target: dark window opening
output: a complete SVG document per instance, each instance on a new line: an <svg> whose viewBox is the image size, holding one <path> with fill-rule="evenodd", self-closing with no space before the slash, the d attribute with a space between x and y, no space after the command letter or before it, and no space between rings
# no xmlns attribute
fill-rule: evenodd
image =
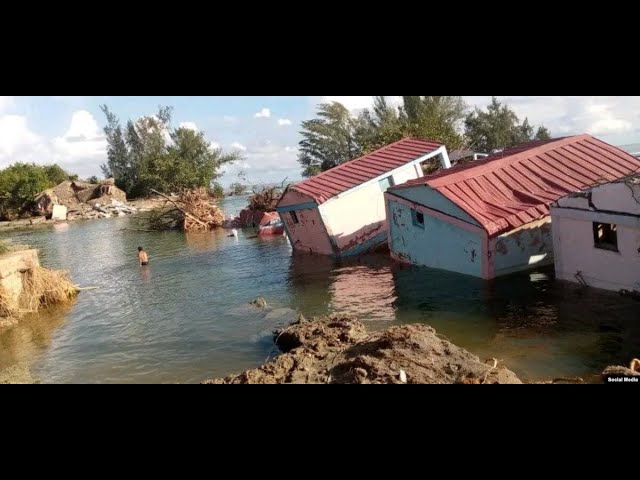
<svg viewBox="0 0 640 480"><path fill-rule="evenodd" d="M425 229L424 220L424 215L423 213L412 210L412 216L413 224L417 227Z"/></svg>
<svg viewBox="0 0 640 480"><path fill-rule="evenodd" d="M443 158L441 154L435 156L428 159L424 161L420 164L422 170L422 174L426 176L434 173L441 169L442 167Z"/></svg>
<svg viewBox="0 0 640 480"><path fill-rule="evenodd" d="M298 224L299 222L299 220L296 212L295 211L291 211L290 214L292 220L294 224Z"/></svg>
<svg viewBox="0 0 640 480"><path fill-rule="evenodd" d="M595 248L603 249L618 252L617 230L617 226L613 224L600 223L594 222L593 227L594 244Z"/></svg>

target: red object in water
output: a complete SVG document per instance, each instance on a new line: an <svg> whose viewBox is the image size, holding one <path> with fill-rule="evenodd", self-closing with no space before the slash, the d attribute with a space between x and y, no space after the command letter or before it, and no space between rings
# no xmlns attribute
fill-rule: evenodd
<svg viewBox="0 0 640 480"><path fill-rule="evenodd" d="M258 236L282 235L284 234L284 224L279 224L277 225L268 225L259 227L258 232Z"/></svg>

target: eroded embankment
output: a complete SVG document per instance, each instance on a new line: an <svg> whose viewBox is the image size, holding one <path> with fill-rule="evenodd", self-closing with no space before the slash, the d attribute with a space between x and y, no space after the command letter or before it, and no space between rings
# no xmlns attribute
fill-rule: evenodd
<svg viewBox="0 0 640 480"><path fill-rule="evenodd" d="M522 383L513 372L493 361L483 362L476 356L438 336L433 328L425 325L408 325L396 327L380 332L367 333L364 325L358 320L334 316L308 321L303 319L276 333L276 344L284 353L261 367L221 379L209 380L203 383L216 384L312 383L363 384L407 383L412 384L448 384L452 383L475 384L518 384Z"/></svg>

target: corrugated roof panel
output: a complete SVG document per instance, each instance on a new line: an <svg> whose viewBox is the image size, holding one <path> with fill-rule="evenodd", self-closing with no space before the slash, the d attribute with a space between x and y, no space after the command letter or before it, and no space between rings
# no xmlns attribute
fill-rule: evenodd
<svg viewBox="0 0 640 480"><path fill-rule="evenodd" d="M440 171L432 175L416 179L392 188L394 190L420 185L426 185L438 191L478 221L492 237L549 215L549 205L567 193L584 190L597 184L619 179L640 171L640 160L628 153L588 135L580 135L544 141L533 142L506 150L477 161Z"/></svg>
<svg viewBox="0 0 640 480"><path fill-rule="evenodd" d="M442 144L434 142L409 138L405 138L364 156L338 166L291 186L291 189L311 196L319 204L324 203L329 199L384 174L431 153L440 148Z"/></svg>

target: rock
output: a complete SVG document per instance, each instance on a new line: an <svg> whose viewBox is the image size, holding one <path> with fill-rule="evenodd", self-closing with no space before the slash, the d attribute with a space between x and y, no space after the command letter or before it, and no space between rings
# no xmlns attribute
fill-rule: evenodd
<svg viewBox="0 0 640 480"><path fill-rule="evenodd" d="M268 304L266 300L263 297L259 297L249 303L259 308L263 308L263 309L268 307Z"/></svg>
<svg viewBox="0 0 640 480"><path fill-rule="evenodd" d="M274 332L275 342L284 353L262 367L236 375L204 382L218 384L249 383L332 383L377 384L386 383L399 384L403 383L416 384L427 383L448 384L452 383L471 384L522 383L514 373L502 366L488 365L469 352L437 336L434 329L425 325L404 325L369 334L362 323L354 319L332 316L305 322L298 322L284 329Z"/></svg>

